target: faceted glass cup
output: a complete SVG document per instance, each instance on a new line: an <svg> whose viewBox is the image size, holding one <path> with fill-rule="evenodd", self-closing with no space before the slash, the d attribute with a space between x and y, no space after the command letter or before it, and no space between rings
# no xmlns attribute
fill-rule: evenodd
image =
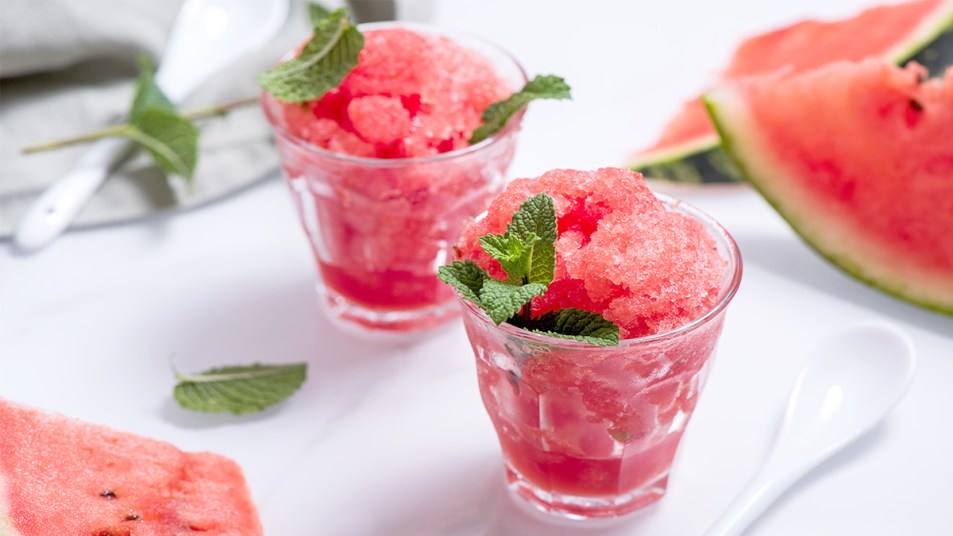
<svg viewBox="0 0 953 536"><path fill-rule="evenodd" d="M263 110L274 131L280 162L302 225L312 247L319 274L319 291L332 319L344 328L357 328L360 333L401 334L434 328L460 315L453 290L436 279L436 268L447 263L464 222L482 212L505 184L505 174L514 155L522 113L515 115L501 131L478 144L428 157L386 159L361 157L332 152L293 135L284 124L282 103L263 92L261 99ZM419 33L444 36L484 57L515 93L526 83L526 73L507 52L481 39L423 24L388 22L359 25L362 32L387 28L405 28Z"/></svg>
<svg viewBox="0 0 953 536"><path fill-rule="evenodd" d="M509 324L495 325L478 306L464 300L464 324L475 355L481 396L501 444L509 490L537 509L571 519L609 518L624 515L663 497L675 452L705 381L722 328L725 311L740 284L742 269L740 254L731 236L715 220L686 204L660 195L667 209L683 213L703 223L726 263L716 304L701 317L672 331L621 341L617 347L599 347L521 330Z"/></svg>

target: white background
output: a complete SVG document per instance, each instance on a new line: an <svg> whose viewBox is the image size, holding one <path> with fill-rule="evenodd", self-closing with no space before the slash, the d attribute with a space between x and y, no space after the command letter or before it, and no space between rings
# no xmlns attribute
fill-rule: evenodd
<svg viewBox="0 0 953 536"><path fill-rule="evenodd" d="M766 451L796 373L820 336L863 319L887 319L907 330L919 350L919 372L910 392L882 426L785 495L749 532L756 535L953 534L953 434L949 427L953 398L953 319L909 306L850 279L814 255L758 196L742 185L702 190L666 188L718 218L739 241L746 269L740 292L730 307L717 361L678 455L665 499L612 528L557 526L519 511L504 489L498 444L479 398L472 356L459 323L420 343L396 347L357 339L334 330L325 319L313 290L314 266L285 189L276 172L270 180L208 207L138 223L70 233L38 255L24 256L0 242L0 397L165 440L187 450L210 450L233 457L244 469L268 535L699 535L739 491ZM573 87L574 101L534 103L526 118L511 176L534 176L555 167L591 168L623 164L629 152L650 142L677 105L706 85L740 37L806 16L843 16L873 2L859 0L668 2L447 1L433 4L431 20L485 36L518 56L531 73L561 73ZM181 370L196 371L225 363L308 361L311 376L302 390L285 404L251 417L211 416L183 411L172 400L171 359Z"/></svg>

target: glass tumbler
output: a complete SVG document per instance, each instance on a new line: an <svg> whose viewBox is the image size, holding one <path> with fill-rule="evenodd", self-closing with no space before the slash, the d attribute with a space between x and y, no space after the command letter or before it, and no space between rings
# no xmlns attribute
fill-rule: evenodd
<svg viewBox="0 0 953 536"><path fill-rule="evenodd" d="M623 515L654 502L664 495L673 458L707 375L723 323L726 307L735 294L741 279L742 266L738 249L730 235L713 219L686 204L659 195L666 207L700 221L713 238L725 263L718 296L712 308L698 318L674 330L645 337L621 340L619 346L601 347L521 330L509 324L495 325L477 305L463 299L465 327L475 355L481 396L500 440L509 490L537 509L571 519L609 518Z"/></svg>
<svg viewBox="0 0 953 536"><path fill-rule="evenodd" d="M403 334L434 328L459 315L453 291L434 277L439 266L447 263L464 222L485 210L491 198L503 188L505 174L514 155L522 113L515 115L501 131L475 145L431 156L389 159L361 157L328 151L294 135L285 125L282 104L266 93L261 98L263 110L274 131L279 159L300 220L312 248L319 275L318 289L332 320L344 327L364 333ZM508 53L483 40L421 24L391 22L360 25L362 31L396 27L447 37L484 57L514 92L522 88L527 78L522 68Z"/></svg>

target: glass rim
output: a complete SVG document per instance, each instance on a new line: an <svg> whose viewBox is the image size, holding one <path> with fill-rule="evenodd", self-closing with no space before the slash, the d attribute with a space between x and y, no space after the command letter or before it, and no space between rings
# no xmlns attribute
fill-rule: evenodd
<svg viewBox="0 0 953 536"><path fill-rule="evenodd" d="M259 98L263 114L275 133L285 140L302 149L321 157L368 167L389 167L439 162L463 157L483 150L498 143L514 130L518 129L525 111L525 106L511 117L501 130L476 144L438 154L420 157L386 158L377 158L353 155L331 151L306 141L290 132L277 118L267 103L271 102L280 103L285 102L273 97L265 91L261 91ZM434 35L443 35L450 38L457 36L493 50L498 54L512 63L523 83L528 82L528 76L522 64L509 52L493 42L467 32L426 23L403 21L380 21L359 24L358 29L371 31L388 28L407 28ZM292 53L288 52L282 60ZM465 43L458 43L465 47Z"/></svg>
<svg viewBox="0 0 953 536"><path fill-rule="evenodd" d="M668 210L674 210L690 216L704 225L709 234L725 252L727 264L725 273L730 273L730 279L720 289L719 299L704 314L674 329L649 335L619 340L619 346L599 346L579 341L550 336L525 330L508 323L495 325L486 313L474 303L457 294L457 299L464 305L465 313L473 314L486 324L511 336L530 342L558 347L607 351L675 339L701 328L723 312L736 294L741 282L743 267L740 251L734 239L719 222L690 203L663 194L652 192Z"/></svg>

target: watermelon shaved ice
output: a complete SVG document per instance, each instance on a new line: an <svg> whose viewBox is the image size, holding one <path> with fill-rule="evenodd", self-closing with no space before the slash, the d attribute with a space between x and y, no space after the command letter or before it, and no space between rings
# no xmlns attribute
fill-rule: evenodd
<svg viewBox="0 0 953 536"><path fill-rule="evenodd" d="M167 443L71 419L61 415L44 412L0 399L0 533L4 536L46 536L53 535L104 536L163 536L199 533L208 536L260 536L262 528L240 467L225 457L210 453L186 453Z"/></svg>
<svg viewBox="0 0 953 536"><path fill-rule="evenodd" d="M487 105L509 96L527 83L523 69L509 54L484 41L426 25L391 22L361 26L366 41L355 68L333 89L314 102L287 104L263 92L262 109L274 129L278 154L301 224L310 241L320 276L319 291L330 317L340 327L363 334L410 335L437 327L459 315L453 291L435 278L437 267L445 263L466 219L481 213L506 180L506 171L514 155L522 113L518 111L498 133L471 147L467 142Z"/></svg>
<svg viewBox="0 0 953 536"><path fill-rule="evenodd" d="M291 133L319 147L336 152L371 158L410 158L425 157L465 148L470 135L481 123L481 114L488 104L507 98L513 91L486 59L443 36L425 34L401 28L364 31L365 45L358 57L358 64L342 81L339 86L318 99L304 104L283 103L285 122Z"/></svg>
<svg viewBox="0 0 953 536"><path fill-rule="evenodd" d="M697 402L723 325L725 308L740 284L741 260L733 240L715 221L684 203L651 193L640 174L628 170L607 168L593 171L553 170L537 178L513 180L493 201L485 216L467 226L458 245L459 257L471 260L500 280L506 277L499 264L482 250L478 237L503 233L524 200L543 192L553 199L557 228L555 277L545 293L531 301L533 314L571 307L598 313L620 327L620 344L604 346L553 337L505 323L496 325L477 304L463 299L464 323L475 357L482 400L498 435L510 491L539 510L574 519L618 517L648 505L664 496L676 449Z"/></svg>
<svg viewBox="0 0 953 536"><path fill-rule="evenodd" d="M515 179L491 204L485 217L466 228L458 245L459 257L473 260L496 278L506 280L500 264L483 251L478 238L483 235L503 232L521 203L536 194L545 193L553 198L557 217L556 268L554 279L544 295L533 300L533 314L571 307L598 313L619 326L621 338L634 338L672 330L695 319L710 309L718 298L725 264L712 239L700 223L679 213L667 210L646 185L641 175L625 169L605 168L594 171L552 170L535 179Z"/></svg>

